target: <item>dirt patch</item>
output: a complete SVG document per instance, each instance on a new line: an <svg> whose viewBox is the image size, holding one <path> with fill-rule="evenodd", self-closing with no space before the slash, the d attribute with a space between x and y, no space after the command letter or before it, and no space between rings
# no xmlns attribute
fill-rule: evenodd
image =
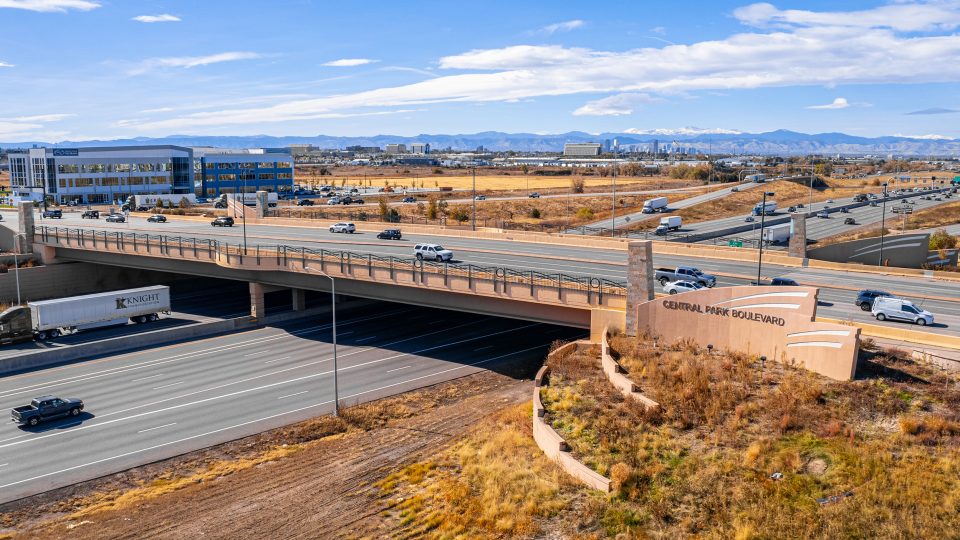
<svg viewBox="0 0 960 540"><path fill-rule="evenodd" d="M220 538L321 538L386 534L380 514L393 502L380 499L381 491L374 484L413 461L442 449L486 415L529 399L530 382L492 373L482 373L408 394L349 409L342 419L319 418L64 489L6 505L1 517L5 532L16 538L196 538L202 536ZM218 475L203 474L229 463L235 466L247 462L253 463ZM176 483L176 489L163 489Z"/></svg>

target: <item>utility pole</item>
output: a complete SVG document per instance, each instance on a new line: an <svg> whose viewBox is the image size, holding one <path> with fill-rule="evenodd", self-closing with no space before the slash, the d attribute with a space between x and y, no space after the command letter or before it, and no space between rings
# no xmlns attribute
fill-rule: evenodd
<svg viewBox="0 0 960 540"><path fill-rule="evenodd" d="M476 170L474 166L472 169L472 190L473 194L472 205L472 230L476 231L476 196L477 198L476 189Z"/></svg>
<svg viewBox="0 0 960 540"><path fill-rule="evenodd" d="M764 236L763 238L766 209L766 205L765 205L767 196L774 196L774 192L768 192L764 189L761 210L761 220L759 240L758 244L759 248L758 261L757 280L756 285L761 285L761 275L762 259Z"/></svg>
<svg viewBox="0 0 960 540"><path fill-rule="evenodd" d="M616 187L617 169L616 156L613 163L612 186L612 202L611 225L611 236L613 239L616 235Z"/></svg>
<svg viewBox="0 0 960 540"><path fill-rule="evenodd" d="M885 182L882 186L883 199L881 228L880 233L880 244L878 266L883 266L883 248L884 238L885 216L885 211L887 196L887 185Z"/></svg>

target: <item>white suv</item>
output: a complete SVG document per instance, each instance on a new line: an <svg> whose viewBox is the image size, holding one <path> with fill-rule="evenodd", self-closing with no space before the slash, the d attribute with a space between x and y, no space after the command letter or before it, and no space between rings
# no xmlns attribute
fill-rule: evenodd
<svg viewBox="0 0 960 540"><path fill-rule="evenodd" d="M355 224L351 222L340 222L330 226L329 231L332 233L354 233L356 229Z"/></svg>
<svg viewBox="0 0 960 540"><path fill-rule="evenodd" d="M415 255L418 260L433 260L439 262L446 261L448 262L452 261L453 256L453 252L444 248L440 245L436 244L416 244L414 251Z"/></svg>

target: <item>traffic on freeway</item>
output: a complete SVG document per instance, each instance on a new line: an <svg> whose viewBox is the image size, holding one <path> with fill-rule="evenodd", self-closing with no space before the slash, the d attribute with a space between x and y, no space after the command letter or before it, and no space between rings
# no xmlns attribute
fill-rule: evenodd
<svg viewBox="0 0 960 540"><path fill-rule="evenodd" d="M498 265L516 269L584 275L626 281L626 253L622 250L580 247L494 239L480 239L445 237L440 230L437 234L403 234L401 240L377 240L377 231L359 231L351 235L336 234L317 227L251 225L246 228L249 244L275 245L280 244L351 251L357 253L413 258L416 244L440 244L453 253L453 261L482 265ZM762 269L764 278L782 277L792 279L801 284L820 287L822 303L819 310L820 316L864 322L874 322L871 316L858 308L854 302L857 292L864 288L880 288L918 302L937 315L937 323L929 330L960 336L960 284L919 277L906 278L799 268L765 264ZM659 267L693 266L718 277L718 285L744 285L756 280L756 263L675 256L655 255L654 264ZM101 223L86 227L101 230L123 230L184 235L215 239L236 244L242 241L242 233L238 228L219 230L201 222L172 221L165 224L147 224L139 217L128 224L118 225ZM63 226L83 226L79 219L64 217ZM899 324L887 321L880 324Z"/></svg>
<svg viewBox="0 0 960 540"><path fill-rule="evenodd" d="M67 406L67 416L29 426L8 422L0 428L0 503L188 452L331 412L334 398L332 331L327 316L310 320L124 354L0 379L0 407L12 411L38 397L57 396L82 399L83 407L75 416ZM541 361L552 341L582 338L582 330L512 320L384 303L338 310L337 382L341 407L377 399L485 370L513 372Z"/></svg>

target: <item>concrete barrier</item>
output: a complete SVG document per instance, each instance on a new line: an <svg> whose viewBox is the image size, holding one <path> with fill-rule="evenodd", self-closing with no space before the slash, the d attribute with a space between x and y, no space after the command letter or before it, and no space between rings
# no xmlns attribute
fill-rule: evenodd
<svg viewBox="0 0 960 540"><path fill-rule="evenodd" d="M535 379L533 398L533 436L538 446L545 455L559 464L564 471L589 487L607 493L611 492L611 480L594 471L576 459L571 455L569 446L563 438L550 426L542 419L546 412L540 397L540 388L548 384L549 366L545 365L538 372ZM578 341L565 345L555 350L548 355L548 361L551 356L568 353L579 345Z"/></svg>
<svg viewBox="0 0 960 540"><path fill-rule="evenodd" d="M891 327L852 321L817 317L817 322L828 322L859 327L863 336L873 337L903 341L937 347L960 350L960 336L953 336L915 330L904 323L902 328L898 327Z"/></svg>
<svg viewBox="0 0 960 540"><path fill-rule="evenodd" d="M611 384L621 392L624 396L637 401L643 405L648 409L655 409L659 407L659 403L649 398L639 391L638 385L631 380L625 375L625 371L622 367L611 355L607 334L606 330L603 334L601 342L601 365L604 372Z"/></svg>

